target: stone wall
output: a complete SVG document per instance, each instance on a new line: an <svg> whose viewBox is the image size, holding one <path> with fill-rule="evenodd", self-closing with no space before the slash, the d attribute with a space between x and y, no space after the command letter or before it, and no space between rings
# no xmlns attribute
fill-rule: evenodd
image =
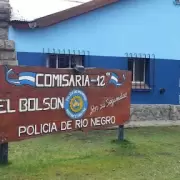
<svg viewBox="0 0 180 180"><path fill-rule="evenodd" d="M153 126L180 126L180 105L176 105L160 104L149 105L143 104L145 105L131 105L130 118L129 120L125 122L125 128L143 127L147 127L151 128ZM108 128L109 129L117 129L118 127L119 126L115 126Z"/></svg>
<svg viewBox="0 0 180 180"><path fill-rule="evenodd" d="M147 126L145 127L154 126L179 126L180 124L180 105L171 105L165 104L167 105L162 104L158 105L154 104L155 105L131 105L131 107L130 120L125 123L125 127L140 127Z"/></svg>
<svg viewBox="0 0 180 180"><path fill-rule="evenodd" d="M8 40L8 30L11 13L10 8L9 0L0 0L0 65L5 64L13 65L17 65L18 64L16 58L15 45L14 41L10 40Z"/></svg>
<svg viewBox="0 0 180 180"><path fill-rule="evenodd" d="M165 120L169 120L173 121L180 120L180 106L178 105L164 105L160 104L162 105L132 105L131 108L131 116L130 120L133 121L146 121L159 120L157 121Z"/></svg>

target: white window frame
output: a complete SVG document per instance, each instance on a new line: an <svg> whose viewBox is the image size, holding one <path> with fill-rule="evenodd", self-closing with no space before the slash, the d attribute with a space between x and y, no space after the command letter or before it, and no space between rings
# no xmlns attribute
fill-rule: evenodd
<svg viewBox="0 0 180 180"><path fill-rule="evenodd" d="M135 62L139 60L133 59L133 77L132 84L145 84L146 74L146 62L147 61L143 60L144 64L144 67L142 68L144 68L143 81L135 81L135 75L136 71L135 66Z"/></svg>
<svg viewBox="0 0 180 180"><path fill-rule="evenodd" d="M68 70L70 68L71 68L72 61L74 57L76 58L80 58L78 59L76 59L80 62L76 64L78 65L82 65L83 63L83 57L80 55L68 55L69 61L68 65L69 64ZM61 59L59 57L64 55L60 54L55 54L56 56L56 69L63 69L65 68L58 67L58 63L59 65L58 61ZM49 64L50 60L50 56L47 56L46 63L46 67L50 68L48 67L50 67L50 62Z"/></svg>

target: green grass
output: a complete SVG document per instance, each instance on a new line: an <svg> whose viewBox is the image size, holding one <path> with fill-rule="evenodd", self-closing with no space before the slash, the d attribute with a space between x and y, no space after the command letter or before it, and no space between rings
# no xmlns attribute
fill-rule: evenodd
<svg viewBox="0 0 180 180"><path fill-rule="evenodd" d="M126 141L120 144L115 141L117 134L116 130L96 131L90 132L86 135L82 132L78 132L59 134L13 143L9 144L9 160L10 162L8 166L0 166L0 180L180 180L180 127L150 127L146 128L125 129Z"/></svg>

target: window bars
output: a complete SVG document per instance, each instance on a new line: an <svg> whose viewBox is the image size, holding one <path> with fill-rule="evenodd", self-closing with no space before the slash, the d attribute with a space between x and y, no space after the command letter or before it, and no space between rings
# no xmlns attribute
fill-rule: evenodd
<svg viewBox="0 0 180 180"><path fill-rule="evenodd" d="M71 51L70 50L66 51L65 50L61 51L60 50L51 52L48 50L46 63L46 67L55 68L72 68L76 65L79 65L84 66L85 62L84 61L86 52L78 50L77 53L75 50ZM88 50L88 54L89 56L89 52Z"/></svg>
<svg viewBox="0 0 180 180"><path fill-rule="evenodd" d="M153 53L152 55L148 54L139 54L133 53L135 54L130 53L126 53L126 55L128 59L128 70L132 72L132 89L135 90L150 90L154 87L154 83L155 65L155 56Z"/></svg>

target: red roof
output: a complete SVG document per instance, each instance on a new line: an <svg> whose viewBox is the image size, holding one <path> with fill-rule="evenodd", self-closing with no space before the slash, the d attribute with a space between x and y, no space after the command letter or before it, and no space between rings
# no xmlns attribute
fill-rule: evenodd
<svg viewBox="0 0 180 180"><path fill-rule="evenodd" d="M81 4L81 5L70 8L53 14L39 18L36 19L32 22L28 21L21 21L13 20L11 21L11 25L16 28L26 29L31 28L40 28L50 26L61 22L74 17L84 14L89 12L103 7L119 1L120 0L93 0L86 3Z"/></svg>

